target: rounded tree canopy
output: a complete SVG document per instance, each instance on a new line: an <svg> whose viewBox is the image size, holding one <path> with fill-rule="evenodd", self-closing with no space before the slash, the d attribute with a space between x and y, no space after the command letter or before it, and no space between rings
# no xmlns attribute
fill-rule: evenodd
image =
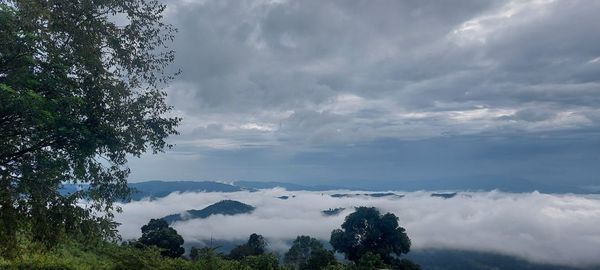
<svg viewBox="0 0 600 270"><path fill-rule="evenodd" d="M151 219L148 224L141 227L142 235L139 240L140 243L146 246L155 246L162 249L161 255L174 258L180 257L185 251L183 247L184 240L181 235L178 234L176 230L170 227L167 222L161 219Z"/></svg>
<svg viewBox="0 0 600 270"><path fill-rule="evenodd" d="M411 243L404 229L398 225L398 219L393 213L380 214L379 210L373 207L358 207L355 212L347 216L344 223L341 225L341 229L337 229L332 232L330 242L334 250L345 254L348 260L356 262L364 255L368 253L376 254L382 258L385 263L391 263L397 259L401 254L409 252Z"/></svg>
<svg viewBox="0 0 600 270"><path fill-rule="evenodd" d="M169 114L171 109L165 102L166 93L161 89L175 74L165 72L166 66L174 60L174 52L167 47L174 38L175 28L163 22L162 16L165 6L154 0L65 1L61 0L11 0L0 3L0 138L0 228L1 243L13 243L18 222L30 222L35 239L53 239L47 235L66 230L70 236L80 232L90 237L89 225L83 230L80 225L84 219L99 226L96 231L106 237L115 235L115 225L112 221L113 202L128 195L127 178L129 171L127 164L128 157L140 155L148 151L158 152L170 146L166 141L167 136L177 133L175 129L180 119ZM87 184L83 189L65 196L60 191L60 185L66 182ZM91 207L83 209L75 202L84 198ZM47 220L57 216L64 217L58 220ZM5 245L7 251L15 246Z"/></svg>

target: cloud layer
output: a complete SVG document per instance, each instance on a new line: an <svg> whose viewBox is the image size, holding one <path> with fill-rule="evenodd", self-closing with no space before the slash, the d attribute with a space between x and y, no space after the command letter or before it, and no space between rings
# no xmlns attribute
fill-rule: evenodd
<svg viewBox="0 0 600 270"><path fill-rule="evenodd" d="M122 205L124 211L116 217L122 224L119 229L124 239L140 237L140 227L151 218L156 218L190 209L200 209L223 199L237 200L258 207L252 214L229 216L216 215L208 218L175 223L174 226L187 242L207 243L211 237L215 239L244 242L250 234L255 232L265 236L274 250L282 251L287 249L286 242L298 235L310 235L328 242L331 230L340 226L345 216L351 212L353 206L375 206L383 211L395 213L399 218L401 225L406 228L415 249L442 248L493 252L520 257L535 262L575 266L600 265L600 260L597 255L600 251L600 197L576 195L552 195L536 193L464 192L451 199L433 198L426 192L409 192L402 199L362 197L332 198L327 194L353 191L334 191L327 193L299 191L292 192L281 189L272 189L255 192L214 193L175 193L156 201L138 201ZM339 216L325 217L319 211L338 207L348 208ZM293 195L297 196L286 200L275 198L284 195Z"/></svg>
<svg viewBox="0 0 600 270"><path fill-rule="evenodd" d="M370 149L382 145L397 152L412 151L420 166L437 166L436 156L451 156L441 164L456 162L471 164L497 140L505 140L507 148L517 149L516 156L526 155L526 165L540 172L527 177L540 181L578 182L587 186L598 182L599 169L584 163L600 159L594 151L582 152L575 148L582 144L589 150L600 143L600 49L600 26L597 22L600 2L591 0L482 1L466 0L446 2L410 1L287 1L213 1L164 0L168 7L165 19L180 29L173 47L178 53L173 68L181 68L183 74L168 87L169 101L183 120L181 135L172 139L177 148L159 161L147 157L132 165L134 178L234 180L341 181L356 175L342 172L353 169L359 160L375 158L382 166L374 171L388 173L365 180L398 180L434 178L438 175L405 175L388 156L370 156ZM505 172L492 169L482 172L462 167L459 176L508 174L522 169L511 160L494 163ZM519 148L524 141L535 149L567 150L564 158ZM417 149L397 145L434 140L444 147ZM561 180L548 179L558 174L543 174L544 168L562 168ZM358 144L360 151L338 154ZM318 162L302 158L316 155L324 157ZM455 158L450 151L473 153ZM457 171L440 169L439 174L453 174ZM456 140L469 140L468 144L452 144ZM345 163L338 163L339 156L348 157Z"/></svg>
<svg viewBox="0 0 600 270"><path fill-rule="evenodd" d="M332 1L170 1L167 18L181 30L175 45L179 55L176 63L185 73L170 87L171 101L185 117L186 136L179 139L180 143L219 149L278 145L290 140L303 144L317 144L355 142L384 138L409 139L435 137L447 134L478 134L484 132L525 133L598 127L600 116L599 78L594 75L600 73L600 31L596 17L600 4L594 1L464 1L441 3L384 1L380 3Z"/></svg>

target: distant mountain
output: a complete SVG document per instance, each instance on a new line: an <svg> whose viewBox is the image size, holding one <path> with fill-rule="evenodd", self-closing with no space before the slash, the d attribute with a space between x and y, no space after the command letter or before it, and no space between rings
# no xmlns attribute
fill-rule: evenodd
<svg viewBox="0 0 600 270"><path fill-rule="evenodd" d="M291 183L281 182L270 182L248 181L235 181L233 184L238 187L250 189L268 189L280 187L285 189L289 191L324 191L344 189L343 187L326 185L303 185Z"/></svg>
<svg viewBox="0 0 600 270"><path fill-rule="evenodd" d="M149 181L147 182L132 183L128 185L135 190L132 196L132 200L139 200L148 197L152 199L164 197L174 192L235 192L244 190L248 190L241 187L223 183L206 181Z"/></svg>
<svg viewBox="0 0 600 270"><path fill-rule="evenodd" d="M406 257L421 265L422 269L433 270L511 270L515 269L530 270L584 270L599 269L598 267L584 268L578 268L534 263L528 262L522 259L510 256L491 253L442 249L428 249L424 250L411 250Z"/></svg>
<svg viewBox="0 0 600 270"><path fill-rule="evenodd" d="M321 211L322 215L327 216L334 216L338 215L343 211L346 209L342 207L338 208L330 208L326 210Z"/></svg>
<svg viewBox="0 0 600 270"><path fill-rule="evenodd" d="M223 200L218 202L200 210L189 210L182 213L175 214L166 216L161 218L169 223L172 223L178 221L182 221L199 218L206 218L210 216L219 214L224 215L235 215L240 214L251 213L256 207L236 201L232 200Z"/></svg>
<svg viewBox="0 0 600 270"><path fill-rule="evenodd" d="M432 191L482 191L499 190L507 192L526 192L539 191L545 193L574 193L581 194L600 193L599 191L579 187L540 183L517 178L502 178L481 176L481 178L459 179L448 179L409 181L381 182L364 181L358 182L347 182L345 186L321 185L303 185L291 183L276 182L240 181L229 184L207 181L153 181L130 183L129 186L134 189L131 199L135 201L146 198L155 199L165 197L174 192L222 192L255 191L259 189L284 188L289 191L320 191L345 190L361 190L382 193L358 194L334 194L333 197L345 197L361 195L376 197L393 196L400 197L404 196L384 191L394 190L409 191L427 190ZM88 185L64 184L61 190L61 194L66 195L81 189L86 189ZM446 197L453 193L434 193L443 195L431 195L437 197ZM280 199L285 199L283 195Z"/></svg>
<svg viewBox="0 0 600 270"><path fill-rule="evenodd" d="M417 191L421 190L430 191L485 191L498 190L506 192L513 192L517 193L538 191L544 193L571 193L582 194L599 193L589 188L528 180L517 176L504 177L500 176L474 176L461 178L428 179L414 180L392 181L350 181L344 182L348 189L353 190L380 191L388 190L411 191Z"/></svg>
<svg viewBox="0 0 600 270"><path fill-rule="evenodd" d="M455 197L457 194L457 192L452 192L454 193L433 193L429 196L434 197L438 197L446 199L449 199Z"/></svg>
<svg viewBox="0 0 600 270"><path fill-rule="evenodd" d="M334 194L330 195L331 197L336 198L353 197L364 196L377 198L384 197L401 198L405 196L394 193L389 192L387 193L362 193L346 194L348 193Z"/></svg>
<svg viewBox="0 0 600 270"><path fill-rule="evenodd" d="M133 189L131 200L135 201L140 200L145 198L154 199L165 197L174 192L235 192L247 190L252 191L256 190L253 188L247 188L223 183L208 181L147 181L145 182L129 183L128 186ZM60 191L62 195L67 195L79 190L88 188L88 184L64 184Z"/></svg>
<svg viewBox="0 0 600 270"><path fill-rule="evenodd" d="M60 188L59 192L60 192L61 195L66 196L70 194L72 194L82 189L87 189L88 184L63 184Z"/></svg>

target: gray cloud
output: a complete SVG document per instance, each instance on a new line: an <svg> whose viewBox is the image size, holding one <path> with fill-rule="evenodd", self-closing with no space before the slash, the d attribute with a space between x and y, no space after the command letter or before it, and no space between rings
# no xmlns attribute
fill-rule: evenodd
<svg viewBox="0 0 600 270"><path fill-rule="evenodd" d="M431 197L425 192L410 192L402 199L364 197L334 198L319 192L291 192L281 189L274 189L255 192L217 193L175 193L156 201L139 201L122 205L124 211L115 218L123 224L118 229L125 239L140 237L140 227L150 219L190 209L200 209L223 199L233 199L256 206L256 210L251 214L232 216L218 215L203 219L175 223L174 226L187 242L206 243L210 238L243 242L249 234L256 232L265 236L275 251L282 251L288 248L286 242L298 235L310 235L328 242L331 230L340 226L345 216L351 212L353 206L374 206L396 214L412 240L414 249L441 248L494 252L523 258L529 261L574 266L599 265L600 232L597 228L600 218L600 200L599 196L553 195L534 193L516 194L497 192L460 193L457 197L447 200ZM332 217L321 216L320 210L336 207L347 207L341 215ZM275 197L290 194L297 196L286 200L280 200ZM351 191L331 191L334 193Z"/></svg>
<svg viewBox="0 0 600 270"><path fill-rule="evenodd" d="M487 151L488 138L497 137L505 141L527 141L537 146L539 138L552 138L559 148L583 144L594 147L600 125L600 34L600 26L597 22L600 3L596 1L463 1L441 2L415 1L289 1L197 1L169 0L166 19L180 29L174 45L178 55L174 66L184 72L168 89L169 101L184 119L180 129L183 135L172 138L177 147L169 155L157 158L179 169L170 178L226 178L267 179L313 177L314 164L307 168L291 163L307 153L320 153L327 157L337 156L349 146L389 143L388 148L402 151L395 145L414 141L441 140L463 136L473 144L462 144L464 150L453 147L425 148L432 153L412 152L417 158L430 154L430 167L440 168L457 160L438 160L435 155L445 156L446 148L461 152ZM562 163L553 156L546 158L531 156L532 168L543 168L542 162L567 171L580 166L567 157ZM164 175L147 173L154 161L147 158L133 164L133 179L141 180ZM365 148L363 153L354 152L346 167L335 164L340 180L354 177L343 172L365 157L375 158ZM404 173L384 167L386 180L403 178ZM508 173L517 165L508 161L494 165ZM599 158L588 150L586 156L575 159L586 164ZM587 182L599 180L592 173L598 170L586 166ZM465 154L462 163L480 163ZM325 160L320 166L330 172L332 164ZM562 181L570 181L582 174L566 175ZM451 168L435 174L455 174ZM378 160L383 164L394 164L394 160ZM499 171L493 166L486 166L493 173ZM533 176L539 180L546 175Z"/></svg>
<svg viewBox="0 0 600 270"><path fill-rule="evenodd" d="M464 1L448 3L406 2L391 1L378 3L335 1L328 2L316 1L171 1L167 18L181 30L175 45L178 52L176 64L185 72L170 89L171 102L186 118L185 135L199 136L188 132L217 123L239 128L244 125L268 125L270 129L255 129L255 138L239 138L235 128L201 136L209 138L235 137L240 141L266 140L280 141L290 138L308 138L307 142L322 142L332 130L355 131L362 128L371 130L370 134L349 135L353 141L392 137L439 136L443 133L477 133L497 128L512 129L516 132L545 130L549 126L555 129L597 127L599 81L596 75L600 72L599 29L595 17L600 5L593 1L532 1ZM311 129L296 128L298 116L313 113L321 128ZM540 125L523 128L532 121L523 114L544 111L545 118L536 118Z"/></svg>

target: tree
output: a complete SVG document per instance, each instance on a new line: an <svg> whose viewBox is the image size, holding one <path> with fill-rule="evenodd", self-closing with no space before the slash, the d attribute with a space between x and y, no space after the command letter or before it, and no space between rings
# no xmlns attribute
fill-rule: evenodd
<svg viewBox="0 0 600 270"><path fill-rule="evenodd" d="M145 246L155 246L161 249L161 255L167 257L176 258L181 256L185 251L182 246L184 242L182 236L178 234L176 230L170 227L167 222L161 219L151 219L147 225L142 226L141 231L142 231L142 235L138 241Z"/></svg>
<svg viewBox="0 0 600 270"><path fill-rule="evenodd" d="M324 248L320 241L314 238L307 236L298 236L294 241L290 249L284 254L284 263L292 266L296 269L320 269L332 263L335 263L335 258L332 252L329 251Z"/></svg>
<svg viewBox="0 0 600 270"><path fill-rule="evenodd" d="M262 254L258 255L253 255L244 257L241 261L241 264L250 267L250 269L273 270L279 269L279 262L277 257L273 254Z"/></svg>
<svg viewBox="0 0 600 270"><path fill-rule="evenodd" d="M267 244L263 236L255 233L254 233L249 236L249 239L246 245L253 251L254 255L259 255L264 253L266 248Z"/></svg>
<svg viewBox="0 0 600 270"><path fill-rule="evenodd" d="M390 267L384 263L379 254L377 254L370 252L368 252L361 256L356 265L356 270L364 270L381 269L385 269Z"/></svg>
<svg viewBox="0 0 600 270"><path fill-rule="evenodd" d="M229 256L232 259L236 260L240 260L248 256L253 256L260 255L264 254L267 244L263 236L255 233L252 233L246 243L238 246L231 250Z"/></svg>
<svg viewBox="0 0 600 270"><path fill-rule="evenodd" d="M195 261L206 258L221 257L222 255L217 250L217 248L207 247L198 248L193 246L190 250L190 252L189 256L191 260Z"/></svg>
<svg viewBox="0 0 600 270"><path fill-rule="evenodd" d="M169 147L165 140L170 134L175 134L179 118L165 116L171 109L165 102L166 93L161 89L173 76L163 70L174 59L174 52L166 47L173 39L174 28L162 22L162 16L165 6L154 0L106 1L77 0L73 1L53 0L7 0L0 4L0 228L1 255L10 257L16 254L17 230L26 230L34 239L50 246L58 241L62 233L86 235L86 239L92 238L92 234L105 238L116 237L116 225L112 220L115 200L125 198L129 193L126 180L129 173L127 162L129 156L137 157L149 150L157 152ZM86 184L82 190L64 197L60 192L61 185L68 182ZM90 203L85 208L75 203L83 199Z"/></svg>
<svg viewBox="0 0 600 270"><path fill-rule="evenodd" d="M332 265L337 264L335 257L333 252L325 249L317 249L319 250L314 250L312 251L308 260L306 263L306 267L301 269L311 270L309 269L320 269L324 268L329 265Z"/></svg>
<svg viewBox="0 0 600 270"><path fill-rule="evenodd" d="M202 265L201 269L212 270L216 270L221 269L219 264L222 260L222 256L215 248L207 247L200 248L192 247L189 256L192 261L198 261L200 265Z"/></svg>
<svg viewBox="0 0 600 270"><path fill-rule="evenodd" d="M409 253L411 242L404 229L398 225L398 218L393 214L389 213L382 215L375 207L358 207L355 212L347 216L340 229L332 230L330 242L334 250L345 254L347 259L356 263L367 253L371 253L378 256L387 264L394 264L399 256L404 253Z"/></svg>

